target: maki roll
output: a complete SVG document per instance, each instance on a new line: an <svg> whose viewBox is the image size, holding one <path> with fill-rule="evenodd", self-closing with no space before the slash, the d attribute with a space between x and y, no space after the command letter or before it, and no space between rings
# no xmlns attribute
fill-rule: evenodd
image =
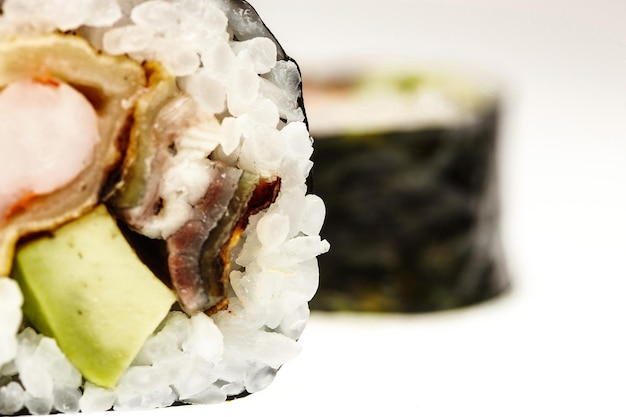
<svg viewBox="0 0 626 417"><path fill-rule="evenodd" d="M319 285L317 257L330 247L319 235L326 214L323 201L307 189L313 148L302 100L300 72L249 4L242 0L86 0L81 2L0 0L0 383L0 414L151 409L173 405L217 403L263 389L270 384L278 369L300 351L298 340L308 320L309 303Z"/></svg>
<svg viewBox="0 0 626 417"><path fill-rule="evenodd" d="M405 69L385 68L305 78L304 89L312 135L316 138L314 178L315 192L323 198L329 211L322 232L333 244L333 251L320 259L320 269L324 271L317 294L310 305L315 309L332 311L341 310L381 312L430 312L467 306L491 299L503 293L509 286L500 243L497 173L499 102L492 87L473 78L412 68Z"/></svg>

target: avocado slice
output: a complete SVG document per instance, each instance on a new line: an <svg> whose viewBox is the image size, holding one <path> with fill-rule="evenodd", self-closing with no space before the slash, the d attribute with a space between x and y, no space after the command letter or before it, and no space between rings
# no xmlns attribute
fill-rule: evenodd
<svg viewBox="0 0 626 417"><path fill-rule="evenodd" d="M51 232L19 245L12 275L19 283L24 294L24 313L29 322L43 334L55 338L60 348L88 381L112 389L148 338L166 316L176 299L174 293L156 277L139 259L118 228L116 222L104 206L100 205L86 215Z"/></svg>

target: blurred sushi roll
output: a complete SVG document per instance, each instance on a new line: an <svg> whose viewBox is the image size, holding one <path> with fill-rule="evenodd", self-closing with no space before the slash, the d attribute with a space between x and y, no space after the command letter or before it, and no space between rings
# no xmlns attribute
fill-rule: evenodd
<svg viewBox="0 0 626 417"><path fill-rule="evenodd" d="M311 304L314 309L334 311L343 310L382 312L428 312L467 306L493 298L510 288L500 243L497 169L499 102L493 88L472 78L413 69L391 70L376 69L305 78L304 89L312 135L315 139L313 182L315 192L323 198L328 209L323 232L333 244L333 251L320 259L320 287Z"/></svg>
<svg viewBox="0 0 626 417"><path fill-rule="evenodd" d="M280 367L300 353L299 338L309 318L308 303L318 287L318 256L329 250L329 243L319 236L326 210L323 201L307 189L313 148L302 100L300 72L249 4L242 0L3 0L0 8L0 415L67 413L161 408L177 404L212 404L253 393L268 387Z"/></svg>

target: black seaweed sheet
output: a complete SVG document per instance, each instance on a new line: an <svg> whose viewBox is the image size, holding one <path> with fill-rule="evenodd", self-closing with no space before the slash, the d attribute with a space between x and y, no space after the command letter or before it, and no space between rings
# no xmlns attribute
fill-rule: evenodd
<svg viewBox="0 0 626 417"><path fill-rule="evenodd" d="M478 123L460 126L428 128L366 135L316 137L314 156L313 189L327 204L327 217L321 234L332 243L332 250L319 258L320 268L320 288L311 303L313 309L334 311L339 310L402 312L427 312L466 306L490 299L504 292L509 287L499 240L499 207L496 172L496 155L498 111L495 105L479 117Z"/></svg>

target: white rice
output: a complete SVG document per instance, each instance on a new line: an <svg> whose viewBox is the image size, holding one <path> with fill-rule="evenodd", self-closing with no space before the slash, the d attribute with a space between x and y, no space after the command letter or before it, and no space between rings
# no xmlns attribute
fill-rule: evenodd
<svg viewBox="0 0 626 417"><path fill-rule="evenodd" d="M97 46L112 54L126 54L138 60L156 59L178 78L178 83L208 115L229 113L219 128L219 144L208 145L220 159L246 170L265 176L278 175L281 179L281 190L276 202L263 212L252 216L235 257L236 271L232 272L229 290L229 308L210 317L202 314L189 317L180 312L171 312L158 330L147 342L114 390L103 389L85 381L58 348L54 340L39 335L30 327L20 331L22 295L14 281L0 277L0 414L11 415L25 407L32 414L47 414L53 411L65 412L146 409L169 406L177 401L193 404L217 403L242 393L259 391L269 385L281 365L297 356L301 348L297 341L309 317L308 303L318 287L318 270L316 256L327 251L330 245L319 236L325 214L324 203L316 195L306 194L305 180L311 168L312 143L297 101L300 78L295 64L289 61L276 61L276 45L265 37L235 42L226 27L225 0L155 0L143 2L135 0L5 0L0 18L0 37L15 34L42 34L57 30L76 30Z"/></svg>

